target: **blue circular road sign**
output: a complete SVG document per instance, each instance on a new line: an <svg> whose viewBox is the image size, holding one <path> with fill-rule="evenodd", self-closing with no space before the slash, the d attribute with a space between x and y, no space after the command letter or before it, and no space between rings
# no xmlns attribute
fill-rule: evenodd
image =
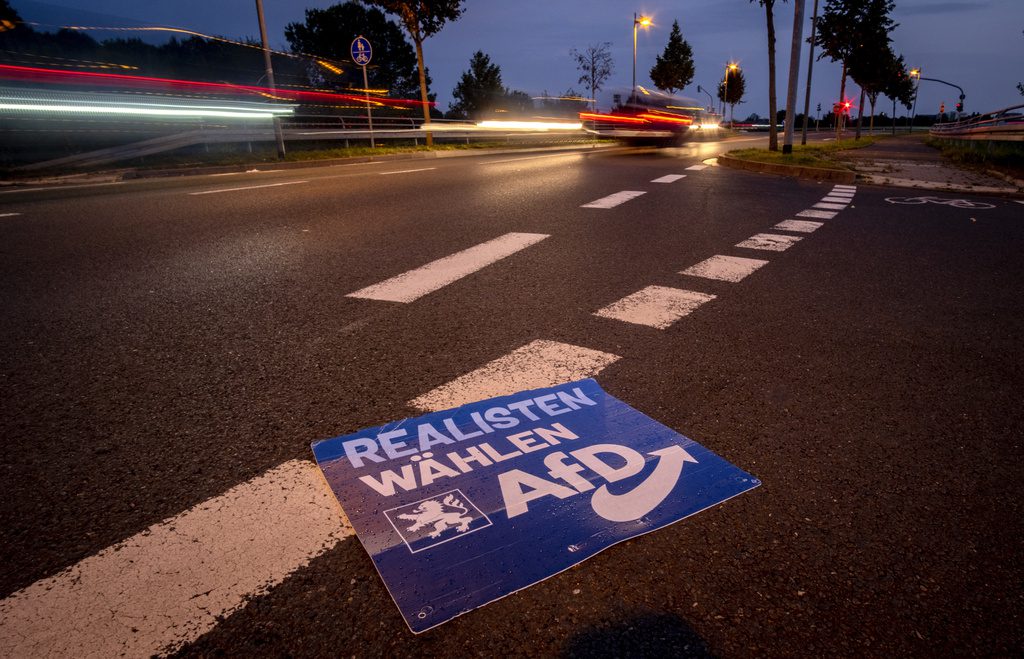
<svg viewBox="0 0 1024 659"><path fill-rule="evenodd" d="M372 48L370 43L364 36L359 36L352 41L351 50L352 59L357 65L364 66L368 64L372 57Z"/></svg>

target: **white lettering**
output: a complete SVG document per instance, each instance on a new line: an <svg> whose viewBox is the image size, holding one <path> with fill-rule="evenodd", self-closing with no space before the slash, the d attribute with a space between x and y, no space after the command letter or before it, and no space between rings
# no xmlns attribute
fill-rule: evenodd
<svg viewBox="0 0 1024 659"><path fill-rule="evenodd" d="M359 479L383 496L391 496L395 494L395 489L396 485L406 491L410 491L416 488L417 484L414 471L412 465L406 464L401 467L401 476L390 470L381 472L379 481L371 475L360 476Z"/></svg>
<svg viewBox="0 0 1024 659"><path fill-rule="evenodd" d="M511 518L527 512L529 502L545 496L554 496L560 499L564 499L576 495L576 491L572 489L519 470L511 470L498 476L499 483L505 506L507 516ZM531 488L524 491L524 486Z"/></svg>
<svg viewBox="0 0 1024 659"><path fill-rule="evenodd" d="M374 462L382 462L386 459L376 454L379 448L378 444L371 439L367 438L355 438L357 439L346 440L343 444L344 451L346 456L354 468L361 468L363 465L363 458L367 458Z"/></svg>

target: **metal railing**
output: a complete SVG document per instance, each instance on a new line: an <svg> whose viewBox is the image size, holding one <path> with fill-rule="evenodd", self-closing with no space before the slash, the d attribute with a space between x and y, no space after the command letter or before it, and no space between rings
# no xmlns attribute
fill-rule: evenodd
<svg viewBox="0 0 1024 659"><path fill-rule="evenodd" d="M945 139L962 140L1009 141L1013 142L1024 141L1024 103L956 122L943 123L932 126L929 132L932 136Z"/></svg>

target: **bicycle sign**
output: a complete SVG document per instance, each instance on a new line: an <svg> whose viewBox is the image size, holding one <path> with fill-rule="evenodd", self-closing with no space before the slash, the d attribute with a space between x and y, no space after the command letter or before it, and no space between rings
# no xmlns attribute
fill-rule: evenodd
<svg viewBox="0 0 1024 659"><path fill-rule="evenodd" d="M939 197L927 196L921 196L917 197L890 197L885 199L888 203L904 205L920 205L930 203L949 206L962 209L988 209L995 208L996 205L982 202L974 202L963 199L944 199Z"/></svg>

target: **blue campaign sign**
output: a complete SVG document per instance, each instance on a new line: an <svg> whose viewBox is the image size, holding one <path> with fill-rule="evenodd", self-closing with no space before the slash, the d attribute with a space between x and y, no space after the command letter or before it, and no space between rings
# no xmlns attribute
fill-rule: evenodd
<svg viewBox="0 0 1024 659"><path fill-rule="evenodd" d="M353 41L351 45L351 53L353 62L358 65L363 66L367 65L370 61L372 57L372 49L369 41L364 36L358 36Z"/></svg>
<svg viewBox="0 0 1024 659"><path fill-rule="evenodd" d="M621 541L659 529L760 485L757 479L708 450L609 395L592 379L491 399L314 443L315 457L411 630L420 633L466 612L552 576Z"/></svg>

